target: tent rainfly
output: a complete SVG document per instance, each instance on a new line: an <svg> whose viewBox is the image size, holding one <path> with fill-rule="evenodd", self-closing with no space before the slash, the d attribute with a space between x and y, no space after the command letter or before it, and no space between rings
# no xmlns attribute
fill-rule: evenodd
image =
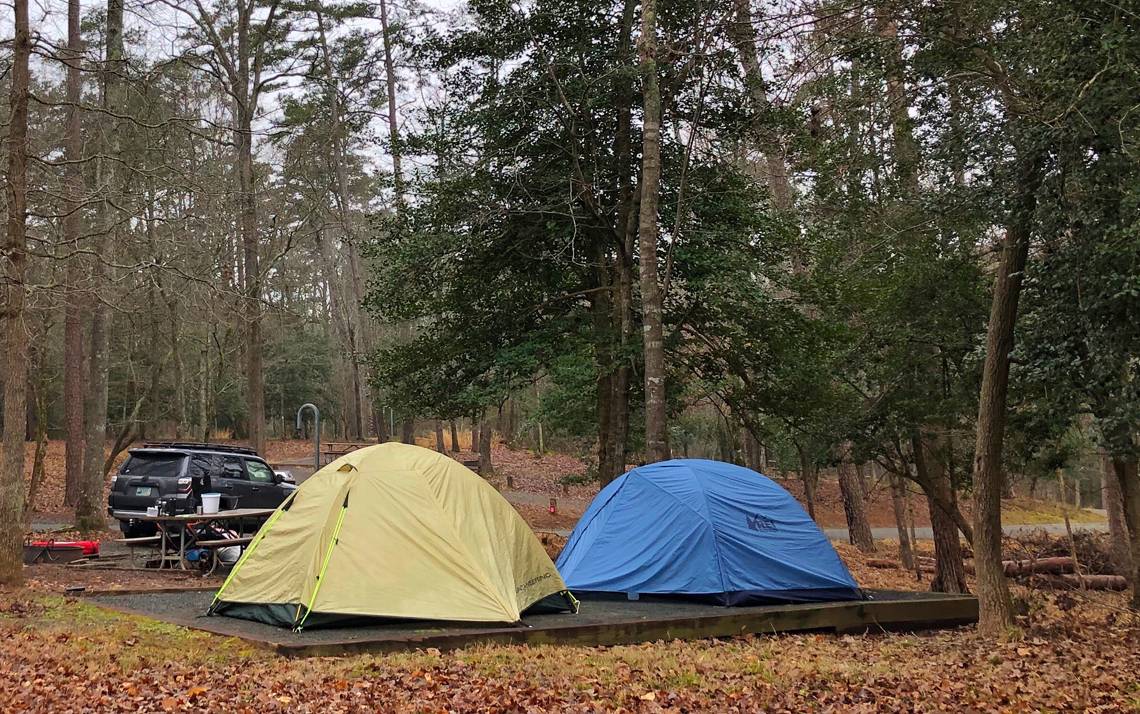
<svg viewBox="0 0 1140 714"><path fill-rule="evenodd" d="M556 564L569 587L580 593L619 593L636 600L640 595L671 595L694 596L728 605L756 603L863 599L863 595L829 541L794 498L780 486L755 471L718 461L681 459L637 467L610 483L597 495L577 525Z"/></svg>
<svg viewBox="0 0 1140 714"><path fill-rule="evenodd" d="M517 512L493 487L462 465L434 451L411 445L388 443L362 448L338 458L305 481L267 520L216 595L209 612L297 629L362 617L516 623L530 607L574 610L578 607L539 541Z"/></svg>

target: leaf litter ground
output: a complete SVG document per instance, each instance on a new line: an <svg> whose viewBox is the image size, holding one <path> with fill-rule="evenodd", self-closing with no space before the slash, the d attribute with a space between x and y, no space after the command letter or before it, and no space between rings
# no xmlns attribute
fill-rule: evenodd
<svg viewBox="0 0 1140 714"><path fill-rule="evenodd" d="M1140 621L1126 610L1122 593L1045 592L1015 589L1026 608L1018 630L999 640L980 637L970 628L907 634L751 636L722 641L662 642L616 647L477 647L451 653L428 650L408 654L286 660L243 643L142 618L107 612L81 600L56 594L66 583L47 576L23 589L0 592L0 710L37 712L98 711L334 712L346 711L631 711L635 712L754 711L1140 711ZM864 586L922 588L908 572L868 567L855 549L840 543L838 549Z"/></svg>
<svg viewBox="0 0 1140 714"><path fill-rule="evenodd" d="M1140 711L1140 620L1127 610L1124 593L1053 592L1014 588L1025 609L1017 630L1000 639L981 638L970 628L915 634L878 633L859 636L803 634L614 647L476 647L453 653L427 651L398 655L288 660L228 639L141 618L111 613L64 594L68 588L83 587L90 591L212 585L216 582L174 574L83 571L63 566L28 567L28 587L0 592L0 711L56 712L103 711L331 712L348 711L679 711L1009 711ZM571 458L503 451L498 481L513 473L515 489L574 502L589 499L590 487L574 484L563 493L560 478L581 466ZM900 568L870 567L868 558L844 543L836 547L862 586L873 588L924 589L928 586ZM549 516L541 504L515 504L537 530L561 526L565 520ZM566 539L540 532L548 552L555 557ZM894 547L885 541L875 559L881 561ZM59 490L52 484L43 495L53 502Z"/></svg>

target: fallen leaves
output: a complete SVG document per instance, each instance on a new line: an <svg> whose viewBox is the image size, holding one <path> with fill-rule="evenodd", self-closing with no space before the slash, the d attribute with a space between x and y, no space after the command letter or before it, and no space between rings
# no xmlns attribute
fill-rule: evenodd
<svg viewBox="0 0 1140 714"><path fill-rule="evenodd" d="M30 615L0 617L0 711L152 711L283 712L422 711L426 712L759 711L1120 711L1135 709L1140 697L1140 621L1123 611L1124 597L1118 593L1083 593L1079 608L1061 609L1054 594L1018 591L1033 601L1018 638L997 641L978 636L972 628L923 633L856 635L806 634L688 642L672 641L620 647L477 647L451 653L437 651L300 660L281 659L262 651L246 651L235 641L171 627L163 630L146 619L107 614L83 603L21 591L4 593L8 608Z"/></svg>
<svg viewBox="0 0 1140 714"><path fill-rule="evenodd" d="M69 587L161 587L186 582L186 576L82 571L61 566L29 567L29 590L0 591L0 711L54 712L85 711L253 712L448 711L588 712L715 711L1123 711L1140 709L1140 620L1126 610L1122 593L1043 592L1015 588L1028 613L1019 622L1021 636L1004 640L983 639L970 628L916 634L747 636L724 641L660 642L624 647L477 647L449 654L433 650L415 653L301 660L282 659L231 640L127 616L109 614L78 601L47 594ZM500 482L511 474L516 490L559 497L560 515L566 502L590 497L592 487L576 485L563 497L560 478L583 467L575 459L495 449ZM928 585L902 569L873 569L852 546L836 545L861 586L925 590ZM565 540L548 534L540 537L553 557ZM537 521L545 511L542 499L531 505ZM886 543L877 558L892 554ZM832 497L823 489L824 510ZM49 448L49 460L62 456Z"/></svg>

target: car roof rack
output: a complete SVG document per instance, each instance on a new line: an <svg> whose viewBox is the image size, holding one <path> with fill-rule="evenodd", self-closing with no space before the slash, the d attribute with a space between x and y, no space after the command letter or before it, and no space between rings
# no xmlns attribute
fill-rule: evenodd
<svg viewBox="0 0 1140 714"><path fill-rule="evenodd" d="M257 451L249 447L231 445L200 442L186 442L146 441L141 448L181 449L223 452L257 456Z"/></svg>

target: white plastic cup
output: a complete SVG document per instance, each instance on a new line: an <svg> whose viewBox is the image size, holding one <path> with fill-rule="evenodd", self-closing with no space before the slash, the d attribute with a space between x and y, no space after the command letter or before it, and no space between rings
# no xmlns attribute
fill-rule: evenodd
<svg viewBox="0 0 1140 714"><path fill-rule="evenodd" d="M221 495L220 493L201 493L202 507L202 514L217 514L219 511Z"/></svg>
<svg viewBox="0 0 1140 714"><path fill-rule="evenodd" d="M156 517L159 515L157 506L150 506L152 507L147 507L146 511L146 515L150 517Z"/></svg>

